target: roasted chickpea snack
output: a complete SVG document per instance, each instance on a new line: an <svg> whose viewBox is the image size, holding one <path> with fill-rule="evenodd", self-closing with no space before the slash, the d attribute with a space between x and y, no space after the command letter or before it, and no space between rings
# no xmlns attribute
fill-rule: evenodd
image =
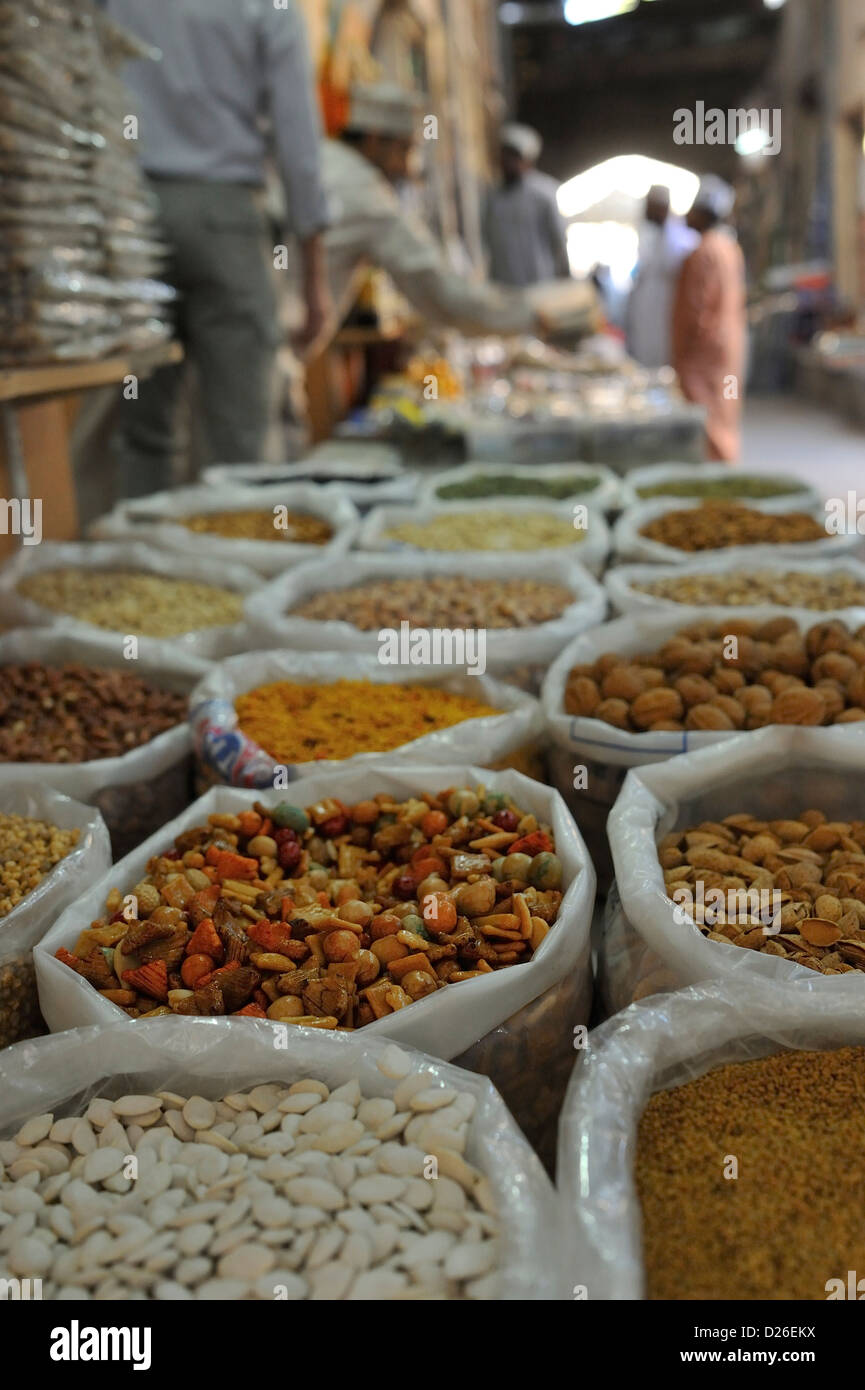
<svg viewBox="0 0 865 1390"><path fill-rule="evenodd" d="M117 888L108 896L106 917L82 932L73 952L61 947L56 956L132 1018L165 1014L240 1015L325 1028L356 1028L390 1014L446 986L529 960L556 919L561 901L562 870L550 829L516 806L509 796L482 788L455 788L398 802L385 793L351 806L330 798L305 809L284 802L271 808L259 803L237 815L213 814L206 824L180 834L171 850L150 860L147 875L124 896Z"/></svg>

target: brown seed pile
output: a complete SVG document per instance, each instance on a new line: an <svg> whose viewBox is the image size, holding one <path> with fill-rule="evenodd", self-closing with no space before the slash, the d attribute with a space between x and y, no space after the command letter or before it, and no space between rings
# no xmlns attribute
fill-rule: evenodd
<svg viewBox="0 0 865 1390"><path fill-rule="evenodd" d="M865 604L865 583L850 572L836 570L830 573L812 573L808 571L753 571L736 569L720 573L695 573L633 584L634 591L682 604L748 606L763 604L785 607L795 607L819 611L831 611Z"/></svg>
<svg viewBox="0 0 865 1390"><path fill-rule="evenodd" d="M667 893L683 908L709 940L783 957L827 976L865 969L865 821L830 821L821 810L807 809L794 819L765 821L746 813L730 815L721 822L705 822L690 829L672 831L660 840L658 851Z"/></svg>
<svg viewBox="0 0 865 1390"><path fill-rule="evenodd" d="M792 618L776 618L762 624L732 617L724 623L699 623L686 627L653 652L628 656L605 652L594 663L574 666L567 679L564 703L566 714L597 719L628 732L699 730L752 730L772 724L817 726L865 721L865 627L852 632L838 620L819 623L802 633Z"/></svg>
<svg viewBox="0 0 865 1390"><path fill-rule="evenodd" d="M121 755L181 723L186 717L186 698L179 694L157 689L134 674L120 670L100 669L73 663L55 667L34 662L0 668L0 762L79 762Z"/></svg>
<svg viewBox="0 0 865 1390"><path fill-rule="evenodd" d="M289 541L293 543L323 545L333 537L333 529L329 523L316 516L300 513L288 512L283 508L269 510L261 509L237 510L221 513L205 513L178 518L179 523L194 533L213 535L228 539L264 541Z"/></svg>
<svg viewBox="0 0 865 1390"><path fill-rule="evenodd" d="M6 916L20 901L34 890L42 880L75 846L80 836L79 829L62 829L48 822L12 814L0 813L0 917Z"/></svg>
<svg viewBox="0 0 865 1390"><path fill-rule="evenodd" d="M403 620L415 628L486 628L491 630L528 627L555 620L576 598L565 586L525 578L481 579L459 575L430 575L425 576L375 580L319 594L305 600L291 611L292 615L318 621L345 621L363 631L376 631L382 628L398 628Z"/></svg>
<svg viewBox="0 0 865 1390"><path fill-rule="evenodd" d="M802 512L776 513L763 512L735 502L704 502L700 507L669 511L645 524L640 530L641 536L685 552L697 552L744 545L805 543L828 539L825 527L809 514Z"/></svg>
<svg viewBox="0 0 865 1390"><path fill-rule="evenodd" d="M643 1217L643 1254L649 1300L825 1300L829 1279L847 1280L848 1270L865 1271L865 1164L861 1158L865 1128L865 1048L846 1048L827 1052L785 1052L762 1059L722 1066L691 1082L652 1097L640 1122L634 1174Z"/></svg>
<svg viewBox="0 0 865 1390"><path fill-rule="evenodd" d="M224 588L150 573L112 569L84 569L66 567L39 572L25 577L17 585L18 593L46 609L68 615L103 629L158 638L170 638L199 629L238 623L242 617L243 603L241 595Z"/></svg>

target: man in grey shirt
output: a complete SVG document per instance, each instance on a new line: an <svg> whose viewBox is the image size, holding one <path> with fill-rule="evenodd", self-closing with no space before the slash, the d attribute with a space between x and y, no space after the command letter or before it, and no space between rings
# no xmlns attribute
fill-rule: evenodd
<svg viewBox="0 0 865 1390"><path fill-rule="evenodd" d="M531 127L509 123L503 127L500 135L503 181L488 197L484 221L484 236L488 253L490 278L500 284L522 287L570 276L564 221L557 207L557 182L534 167L542 149L541 137Z"/></svg>
<svg viewBox="0 0 865 1390"><path fill-rule="evenodd" d="M197 373L205 446L210 462L246 462L260 459L268 421L274 362L279 340L272 267L266 244L267 225L257 195L265 179L264 162L272 147L284 182L289 226L301 246L306 317L303 339L315 339L328 312L322 233L328 221L320 170L320 123L304 18L293 0L106 0L107 15L162 52L161 62L131 62L123 74L131 94L130 111L138 116L142 166L159 198L165 235L172 249L167 277L180 292L179 333ZM141 386L139 401L125 402L121 434L121 492L140 496L170 483L181 369L163 368ZM263 117L269 117L270 140L263 130Z"/></svg>

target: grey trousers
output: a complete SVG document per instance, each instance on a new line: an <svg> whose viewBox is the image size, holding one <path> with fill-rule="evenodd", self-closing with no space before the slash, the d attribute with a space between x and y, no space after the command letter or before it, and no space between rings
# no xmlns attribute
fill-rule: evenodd
<svg viewBox="0 0 865 1390"><path fill-rule="evenodd" d="M238 463L260 461L271 416L275 361L279 339L272 271L267 258L266 221L251 187L223 182L154 178L150 182L160 201L163 232L173 252L164 278L178 290L177 331L187 355L187 364L162 368L140 384L138 400L123 400L114 444L118 496L140 496L171 486L177 445L178 410L185 369L194 366L204 462Z"/></svg>

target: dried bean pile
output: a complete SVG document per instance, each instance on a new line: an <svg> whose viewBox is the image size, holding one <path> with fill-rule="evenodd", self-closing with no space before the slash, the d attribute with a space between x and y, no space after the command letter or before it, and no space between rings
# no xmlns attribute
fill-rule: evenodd
<svg viewBox="0 0 865 1390"><path fill-rule="evenodd" d="M831 611L865 604L865 583L853 574L842 570L826 573L803 571L742 570L737 569L718 573L695 573L633 584L634 591L688 605L715 605L748 606L762 604L810 609L816 611Z"/></svg>
<svg viewBox="0 0 865 1390"><path fill-rule="evenodd" d="M0 1147L0 1277L41 1278L44 1299L291 1300L491 1299L497 1291L498 1225L489 1181L463 1157L475 1104L474 1095L445 1086L430 1071L412 1071L409 1057L392 1046L383 1055L378 1068L395 1082L391 1096L364 1097L356 1079L334 1089L312 1077L287 1085L267 1083L216 1100L167 1092L92 1099L83 1114L34 1116Z"/></svg>
<svg viewBox="0 0 865 1390"><path fill-rule="evenodd" d="M385 627L398 629L405 620L414 628L458 628L495 630L530 627L557 619L576 598L565 586L530 579L483 579L459 575L431 575L427 576L375 580L319 594L305 600L291 610L291 615L318 621L345 621L363 631L376 631Z"/></svg>
<svg viewBox="0 0 865 1390"><path fill-rule="evenodd" d="M641 500L667 496L683 498L728 499L746 499L759 500L791 495L805 490L806 485L797 479L742 474L733 471L729 475L710 478L702 478L697 467L692 476L675 478L640 486L636 490Z"/></svg>
<svg viewBox="0 0 865 1390"><path fill-rule="evenodd" d="M0 813L0 917L4 917L39 885L46 876L76 846L80 833L78 829L62 829L48 822L13 814Z"/></svg>
<svg viewBox="0 0 865 1390"><path fill-rule="evenodd" d="M159 638L172 638L198 629L237 623L242 618L243 600L239 594L217 586L142 572L111 569L83 569L66 567L33 573L18 582L17 593L52 612L62 613L104 629Z"/></svg>
<svg viewBox="0 0 865 1390"><path fill-rule="evenodd" d="M667 893L687 912L708 939L784 958L828 976L865 969L865 821L830 821L821 810L807 809L794 819L765 821L746 812L664 835L658 848Z"/></svg>
<svg viewBox="0 0 865 1390"><path fill-rule="evenodd" d="M384 533L386 538L425 550L446 551L529 551L573 545L582 541L586 534L584 529L576 530L571 521L552 512L525 511L518 514L492 510L446 513L422 522L408 522L392 527Z"/></svg>
<svg viewBox="0 0 865 1390"><path fill-rule="evenodd" d="M865 627L851 633L840 621L820 622L802 634L792 618L775 618L761 625L733 617L727 623L700 623L683 629L655 652L624 656L606 652L593 663L573 667L567 679L564 704L567 714L594 718L629 732L699 730L752 730L772 724L823 725L865 722Z"/></svg>
<svg viewBox="0 0 865 1390"><path fill-rule="evenodd" d="M158 689L132 673L71 663L56 668L33 662L0 668L0 762L80 762L121 755L185 721L187 700L182 695Z"/></svg>
<svg viewBox="0 0 865 1390"><path fill-rule="evenodd" d="M324 545L333 537L333 529L329 523L316 516L278 510L250 509L218 513L206 513L176 518L178 522L194 533L218 536L229 539L264 541L289 541L293 543Z"/></svg>
<svg viewBox="0 0 865 1390"><path fill-rule="evenodd" d="M785 1052L762 1059L722 1066L688 1083L652 1096L640 1123L634 1176L642 1209L642 1243L648 1298L658 1300L826 1300L835 1278L847 1285L847 1271L865 1269L865 1228L862 1217L865 1177L862 1159L862 1100L865 1048L848 1048L824 1052Z"/></svg>
<svg viewBox="0 0 865 1390"><path fill-rule="evenodd" d="M181 833L170 851L151 860L145 878L130 887L131 905L117 888L108 896L106 917L82 930L73 952L61 947L57 957L133 1018L166 1014L246 1016L331 1029L360 1027L451 985L530 960L556 919L561 899L562 867L550 831L503 794L481 788L457 788L399 802L384 794L349 806L333 798L304 809L284 802L270 809L260 803L238 815L211 814L207 824Z"/></svg>
<svg viewBox="0 0 865 1390"><path fill-rule="evenodd" d="M649 539L685 552L696 552L748 545L806 543L829 539L824 525L805 512L776 513L762 512L737 502L704 502L701 506L682 510L672 510L642 525L639 534Z"/></svg>

